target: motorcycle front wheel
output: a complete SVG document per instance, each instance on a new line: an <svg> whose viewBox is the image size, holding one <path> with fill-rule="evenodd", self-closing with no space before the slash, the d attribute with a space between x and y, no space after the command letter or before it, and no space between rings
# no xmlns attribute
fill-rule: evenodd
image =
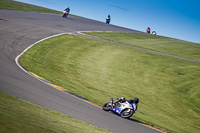
<svg viewBox="0 0 200 133"><path fill-rule="evenodd" d="M109 102L107 103L105 103L102 107L103 110L106 111L110 111L111 105L111 103Z"/></svg>
<svg viewBox="0 0 200 133"><path fill-rule="evenodd" d="M68 14L69 13L66 13L65 18L67 18Z"/></svg>
<svg viewBox="0 0 200 133"><path fill-rule="evenodd" d="M134 113L135 112L131 109L126 109L122 111L121 116L123 118L130 118Z"/></svg>

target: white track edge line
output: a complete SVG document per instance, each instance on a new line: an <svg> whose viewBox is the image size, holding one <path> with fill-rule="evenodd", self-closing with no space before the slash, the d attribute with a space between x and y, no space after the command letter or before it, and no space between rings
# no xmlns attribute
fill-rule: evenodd
<svg viewBox="0 0 200 133"><path fill-rule="evenodd" d="M15 58L15 61L18 67L26 73L31 76L46 84L47 85L52 87L60 91L70 95L78 99L80 99L80 100L88 103L99 108L100 108L100 107L89 102L87 102L87 101L82 99L70 94L70 93L63 91L47 83L39 78L36 77L24 69L19 63L19 58L27 51L32 47L40 42L41 42L48 39L58 36L68 34L72 34L73 36L73 33L61 33L59 34L53 35L42 39L34 43L28 47L20 54Z"/></svg>

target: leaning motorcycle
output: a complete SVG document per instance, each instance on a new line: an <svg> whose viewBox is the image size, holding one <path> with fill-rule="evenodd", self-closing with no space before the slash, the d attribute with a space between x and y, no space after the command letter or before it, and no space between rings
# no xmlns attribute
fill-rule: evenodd
<svg viewBox="0 0 200 133"><path fill-rule="evenodd" d="M104 111L110 111L115 113L119 115L123 118L130 118L136 111L136 105L134 104L130 104L130 103L126 101L127 102L113 104L113 97L112 99L111 97L110 102L105 103L102 108L103 108ZM118 101L118 98L117 99Z"/></svg>
<svg viewBox="0 0 200 133"><path fill-rule="evenodd" d="M107 19L106 17L106 23L109 24L110 23L110 19Z"/></svg>
<svg viewBox="0 0 200 133"><path fill-rule="evenodd" d="M69 13L70 12L64 11L63 13L63 17L66 18L67 18L67 17Z"/></svg>

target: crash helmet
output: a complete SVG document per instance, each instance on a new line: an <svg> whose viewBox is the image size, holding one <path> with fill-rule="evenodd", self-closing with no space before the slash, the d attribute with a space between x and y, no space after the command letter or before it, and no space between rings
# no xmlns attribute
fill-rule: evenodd
<svg viewBox="0 0 200 133"><path fill-rule="evenodd" d="M134 99L134 103L137 103L135 104L139 103L139 100L136 96Z"/></svg>

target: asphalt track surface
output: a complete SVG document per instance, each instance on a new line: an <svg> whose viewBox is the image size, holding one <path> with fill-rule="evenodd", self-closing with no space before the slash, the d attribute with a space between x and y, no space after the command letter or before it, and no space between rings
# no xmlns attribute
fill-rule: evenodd
<svg viewBox="0 0 200 133"><path fill-rule="evenodd" d="M0 10L0 91L4 92L8 94L30 102L47 108L53 110L60 112L72 117L86 122L99 127L104 128L117 133L155 133L160 131L148 127L143 125L136 121L132 119L124 119L111 113L105 112L100 108L77 98L67 93L58 90L48 85L29 75L20 69L15 62L15 58L24 51L27 47L44 38L54 35L62 33L75 33L78 31L107 31L130 32L140 32L133 30L115 26L92 20L76 17L69 16L66 20L59 15L26 12L18 11Z"/></svg>

